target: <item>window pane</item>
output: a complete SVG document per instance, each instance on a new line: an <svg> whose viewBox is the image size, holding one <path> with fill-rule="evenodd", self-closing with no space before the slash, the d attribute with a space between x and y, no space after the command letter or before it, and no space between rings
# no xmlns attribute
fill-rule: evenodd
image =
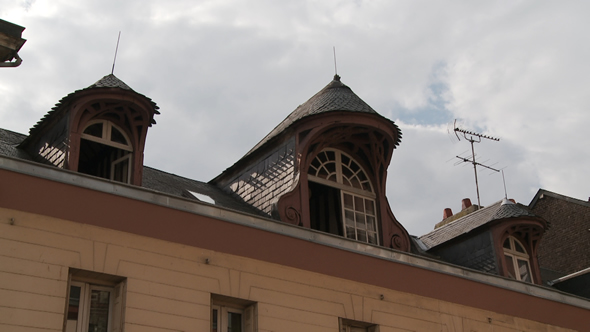
<svg viewBox="0 0 590 332"><path fill-rule="evenodd" d="M342 155L341 156L341 160L342 164L343 164L347 166L350 164L350 158L346 157L348 156Z"/></svg>
<svg viewBox="0 0 590 332"><path fill-rule="evenodd" d="M326 171L325 167L321 167L316 175L317 176L321 178L327 178L328 174L327 169Z"/></svg>
<svg viewBox="0 0 590 332"><path fill-rule="evenodd" d="M526 253L524 249L520 244L519 242L515 241L514 240L515 250L518 252L522 253Z"/></svg>
<svg viewBox="0 0 590 332"><path fill-rule="evenodd" d="M519 259L517 259L518 269L519 267L520 280L524 281L531 282L531 277L529 269L528 261Z"/></svg>
<svg viewBox="0 0 590 332"><path fill-rule="evenodd" d="M97 137L102 138L102 132L103 124L101 123L98 123L91 125L84 130L84 134L86 134Z"/></svg>
<svg viewBox="0 0 590 332"><path fill-rule="evenodd" d="M111 136L110 140L114 142L126 145L130 145L129 144L124 136L119 130L114 127L111 127Z"/></svg>
<svg viewBox="0 0 590 332"><path fill-rule="evenodd" d="M80 303L81 287L75 286L70 286L70 294L68 303L68 307L66 328L66 332L73 332L77 331L78 323L80 308Z"/></svg>
<svg viewBox="0 0 590 332"><path fill-rule="evenodd" d="M335 160L335 152L333 151L327 151L325 152L328 159L329 160Z"/></svg>
<svg viewBox="0 0 590 332"><path fill-rule="evenodd" d="M347 209L353 210L354 209L353 204L353 200L352 195L351 195L344 193L343 192L344 202L344 207Z"/></svg>
<svg viewBox="0 0 590 332"><path fill-rule="evenodd" d="M374 201L367 199L365 199L365 203L366 211L367 214L372 215L374 216L375 214Z"/></svg>
<svg viewBox="0 0 590 332"><path fill-rule="evenodd" d="M342 168L342 173L344 177L349 179L352 178L354 174L352 172L348 167L344 166Z"/></svg>
<svg viewBox="0 0 590 332"><path fill-rule="evenodd" d="M357 240L364 242L368 242L367 240L366 231L358 229L357 232L358 236Z"/></svg>
<svg viewBox="0 0 590 332"><path fill-rule="evenodd" d="M212 312L211 332L217 332L218 330L218 311L217 309L213 309Z"/></svg>
<svg viewBox="0 0 590 332"><path fill-rule="evenodd" d="M377 234L373 232L367 232L368 238L368 243L374 244L378 244L377 239Z"/></svg>
<svg viewBox="0 0 590 332"><path fill-rule="evenodd" d="M360 229L366 229L365 219L365 215L362 213L357 212L356 214L355 212L356 222L356 227Z"/></svg>
<svg viewBox="0 0 590 332"><path fill-rule="evenodd" d="M336 164L332 162L330 163L325 164L325 166L329 174L336 173Z"/></svg>
<svg viewBox="0 0 590 332"><path fill-rule="evenodd" d="M99 332L107 332L108 330L109 302L110 304L110 292L101 290L91 290L90 308L89 319L89 324L88 331Z"/></svg>
<svg viewBox="0 0 590 332"><path fill-rule="evenodd" d="M510 239L508 238L504 241L503 246L504 248L511 249L510 243Z"/></svg>
<svg viewBox="0 0 590 332"><path fill-rule="evenodd" d="M352 184L347 178L343 177L342 181L344 185L352 187Z"/></svg>
<svg viewBox="0 0 590 332"><path fill-rule="evenodd" d="M513 256L505 255L505 261L507 268L508 272L508 276L511 278L516 279L516 274L514 269L514 265L512 257Z"/></svg>
<svg viewBox="0 0 590 332"><path fill-rule="evenodd" d="M354 214L352 211L346 210L345 211L345 222L347 226L354 227Z"/></svg>
<svg viewBox="0 0 590 332"><path fill-rule="evenodd" d="M350 179L350 186L355 187L353 188L363 189L357 177L355 176Z"/></svg>
<svg viewBox="0 0 590 332"><path fill-rule="evenodd" d="M238 313L228 312L228 321L227 332L241 332L242 330L242 315Z"/></svg>
<svg viewBox="0 0 590 332"><path fill-rule="evenodd" d="M364 201L362 197L355 196L354 198L355 210L356 211L360 212L364 212Z"/></svg>
<svg viewBox="0 0 590 332"><path fill-rule="evenodd" d="M367 229L371 231L376 231L375 218L371 216L366 216L367 225Z"/></svg>
<svg viewBox="0 0 590 332"><path fill-rule="evenodd" d="M346 236L347 238L356 239L356 236L354 227L346 227Z"/></svg>

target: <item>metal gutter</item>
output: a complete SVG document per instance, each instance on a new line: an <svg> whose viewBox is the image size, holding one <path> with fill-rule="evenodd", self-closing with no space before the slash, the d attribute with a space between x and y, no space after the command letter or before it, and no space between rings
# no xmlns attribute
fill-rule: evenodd
<svg viewBox="0 0 590 332"><path fill-rule="evenodd" d="M583 275L587 273L590 273L590 267L585 269L584 269L565 276L548 282L546 283L550 286L552 286L556 284L570 279L578 276Z"/></svg>
<svg viewBox="0 0 590 332"><path fill-rule="evenodd" d="M32 162L4 156L0 156L0 169L106 193L183 211L232 223L251 227L340 249L384 260L429 270L533 296L590 310L590 301L586 299L543 286L523 282L462 267L413 254L367 244L325 233L292 225L199 201L171 195L144 188L107 180Z"/></svg>

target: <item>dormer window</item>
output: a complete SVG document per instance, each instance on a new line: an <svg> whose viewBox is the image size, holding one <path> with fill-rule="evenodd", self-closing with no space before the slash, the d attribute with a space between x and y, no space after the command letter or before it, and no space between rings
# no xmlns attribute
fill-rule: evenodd
<svg viewBox="0 0 590 332"><path fill-rule="evenodd" d="M89 122L81 134L80 155L78 167L79 172L104 178L125 183L130 183L131 175L131 163L133 152L133 148L127 135L123 130L107 120L95 120Z"/></svg>
<svg viewBox="0 0 590 332"><path fill-rule="evenodd" d="M530 262L529 256L520 241L518 241L514 236L510 236L504 241L503 245L504 257L506 265L507 273L510 278L527 282L532 282Z"/></svg>
<svg viewBox="0 0 590 332"><path fill-rule="evenodd" d="M368 177L360 165L352 158L339 150L331 149L324 149L312 161L308 170L310 205L310 216L311 228L343 236L366 243L379 244L377 213L374 191Z"/></svg>

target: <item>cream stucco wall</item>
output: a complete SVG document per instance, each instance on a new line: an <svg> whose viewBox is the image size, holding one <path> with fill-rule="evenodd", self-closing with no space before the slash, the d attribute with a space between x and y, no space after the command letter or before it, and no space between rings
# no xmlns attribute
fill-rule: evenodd
<svg viewBox="0 0 590 332"><path fill-rule="evenodd" d="M64 321L69 267L127 277L125 316L125 331L205 331L209 330L211 294L219 294L257 302L258 331L338 331L338 317L378 324L381 332L406 331L570 331L540 323L374 286L256 260L154 239L98 227L12 210L0 208L0 331L61 331Z"/></svg>

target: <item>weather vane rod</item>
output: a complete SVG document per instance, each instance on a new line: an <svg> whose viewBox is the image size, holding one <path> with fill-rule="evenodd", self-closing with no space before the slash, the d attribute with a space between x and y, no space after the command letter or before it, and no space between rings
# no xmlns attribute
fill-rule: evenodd
<svg viewBox="0 0 590 332"><path fill-rule="evenodd" d="M117 53L119 45L120 38L121 32L122 31L119 31L117 43L115 52L113 64L111 74L114 74L114 70L115 66Z"/></svg>
<svg viewBox="0 0 590 332"><path fill-rule="evenodd" d="M335 69L335 75L337 75L337 66L336 57L335 46L333 46L334 61Z"/></svg>

